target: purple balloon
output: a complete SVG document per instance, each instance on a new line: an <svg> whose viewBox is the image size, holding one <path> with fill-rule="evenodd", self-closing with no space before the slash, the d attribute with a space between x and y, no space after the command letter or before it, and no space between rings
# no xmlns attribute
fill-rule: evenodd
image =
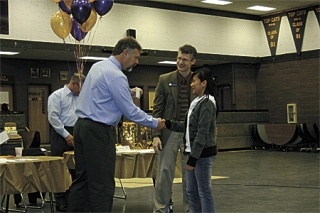
<svg viewBox="0 0 320 213"><path fill-rule="evenodd" d="M106 14L111 10L112 6L113 6L114 0L96 0L92 3L94 3L94 7L97 13L101 16L105 15Z"/></svg>
<svg viewBox="0 0 320 213"><path fill-rule="evenodd" d="M66 6L63 0L60 0L58 4L61 10L65 12L70 15L71 14L71 10Z"/></svg>
<svg viewBox="0 0 320 213"><path fill-rule="evenodd" d="M73 37L78 41L80 41L85 38L86 34L87 34L87 32L83 32L80 27L79 23L74 19L72 19L72 27L71 32L70 32Z"/></svg>
<svg viewBox="0 0 320 213"><path fill-rule="evenodd" d="M73 0L71 7L71 12L73 16L73 18L77 20L78 23L83 24L89 17L91 13L91 8L92 10L91 4L87 1L89 0Z"/></svg>

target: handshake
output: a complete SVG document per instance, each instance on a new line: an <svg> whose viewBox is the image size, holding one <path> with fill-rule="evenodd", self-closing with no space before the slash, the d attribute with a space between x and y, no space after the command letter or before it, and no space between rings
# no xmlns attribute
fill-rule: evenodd
<svg viewBox="0 0 320 213"><path fill-rule="evenodd" d="M158 119L158 125L156 129L157 130L162 130L166 128L165 121L165 119L159 118Z"/></svg>

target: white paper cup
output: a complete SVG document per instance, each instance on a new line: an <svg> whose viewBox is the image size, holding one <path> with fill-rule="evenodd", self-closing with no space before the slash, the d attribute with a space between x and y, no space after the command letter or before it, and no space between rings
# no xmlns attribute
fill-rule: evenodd
<svg viewBox="0 0 320 213"><path fill-rule="evenodd" d="M140 99L141 93L140 95L140 90L137 86L136 89L136 98Z"/></svg>
<svg viewBox="0 0 320 213"><path fill-rule="evenodd" d="M22 152L23 148L21 147L15 147L15 151L16 157L22 157Z"/></svg>

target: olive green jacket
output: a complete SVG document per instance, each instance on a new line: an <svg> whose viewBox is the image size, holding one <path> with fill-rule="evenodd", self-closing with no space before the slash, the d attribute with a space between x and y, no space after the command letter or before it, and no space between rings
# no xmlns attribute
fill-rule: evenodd
<svg viewBox="0 0 320 213"><path fill-rule="evenodd" d="M178 89L177 74L177 70L160 75L159 80L157 86L155 90L155 95L153 113L153 117L158 118L162 118L166 120L175 120L177 112L178 100ZM159 136L162 142L162 146L164 147L168 139L170 134L170 130L165 129L161 131L153 130L152 135L154 137ZM192 101L195 97L195 95L190 94L190 100Z"/></svg>

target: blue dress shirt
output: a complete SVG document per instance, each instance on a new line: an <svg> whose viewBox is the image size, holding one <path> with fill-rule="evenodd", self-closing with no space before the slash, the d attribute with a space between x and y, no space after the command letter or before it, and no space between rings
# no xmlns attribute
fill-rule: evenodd
<svg viewBox="0 0 320 213"><path fill-rule="evenodd" d="M75 124L78 118L75 112L77 103L78 103L78 96L75 96L69 88L68 88L66 84L64 87L57 90L50 95L48 99L48 120L49 122L58 134L59 134L64 138L66 138L69 134L69 133L64 127L64 126L73 127Z"/></svg>
<svg viewBox="0 0 320 213"><path fill-rule="evenodd" d="M122 71L122 67L118 61L114 56L110 56L108 59L95 63L91 68L82 87L79 97L79 103L76 110L76 114L81 118L86 118L109 125L116 126L119 122L123 114L128 119L140 125L156 128L159 122L151 116L148 115L133 103L127 78Z"/></svg>

